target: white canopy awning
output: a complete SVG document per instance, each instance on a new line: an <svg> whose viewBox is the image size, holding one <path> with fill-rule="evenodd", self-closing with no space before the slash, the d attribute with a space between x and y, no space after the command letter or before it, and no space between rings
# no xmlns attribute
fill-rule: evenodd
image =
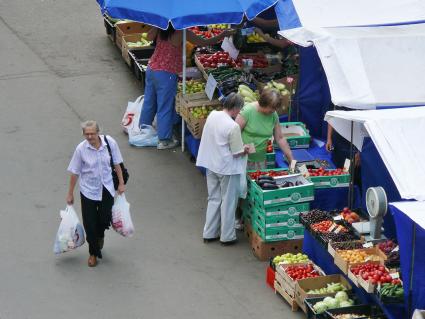
<svg viewBox="0 0 425 319"><path fill-rule="evenodd" d="M405 202L401 202L389 203L394 206L405 214L417 224L422 228L425 230L425 202L407 201Z"/></svg>
<svg viewBox="0 0 425 319"><path fill-rule="evenodd" d="M366 26L379 25L398 24L425 21L425 1L421 0L321 0L280 0L276 6L276 10L280 24L283 29L298 27L330 27L353 26Z"/></svg>
<svg viewBox="0 0 425 319"><path fill-rule="evenodd" d="M351 137L351 122L353 122L353 142L358 149L362 148L363 140L365 136L370 136L390 174L402 198L407 199L425 200L425 167L422 160L425 159L425 107L413 107L411 108L404 108L381 110L357 111L331 111L326 113L325 120L340 134L349 141Z"/></svg>
<svg viewBox="0 0 425 319"><path fill-rule="evenodd" d="M314 44L317 50L329 83L332 101L336 105L344 106L355 109L375 109L376 107L425 105L425 24L379 27L323 28L314 28L306 27L282 31L278 32L286 38L302 46L308 46Z"/></svg>

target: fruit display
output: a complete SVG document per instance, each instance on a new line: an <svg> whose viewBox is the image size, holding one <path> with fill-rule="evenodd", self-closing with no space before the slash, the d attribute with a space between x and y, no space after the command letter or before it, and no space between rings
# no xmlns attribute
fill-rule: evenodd
<svg viewBox="0 0 425 319"><path fill-rule="evenodd" d="M199 54L197 57L202 66L207 69L208 68L216 68L221 65L222 66L228 66L233 67L240 66L241 68L242 64L240 61L240 65L231 58L227 52L224 52L220 51L212 54Z"/></svg>
<svg viewBox="0 0 425 319"><path fill-rule="evenodd" d="M380 257L376 255L372 254L367 251L363 249L360 249L356 250L339 250L338 253L344 261L348 262L349 263L362 263L366 261L379 261Z"/></svg>
<svg viewBox="0 0 425 319"><path fill-rule="evenodd" d="M259 98L259 94L250 89L249 87L243 84L240 84L238 88L238 94L239 94L243 97L245 102L248 103L250 103L258 100Z"/></svg>
<svg viewBox="0 0 425 319"><path fill-rule="evenodd" d="M387 240L378 244L378 248L384 253L387 255L389 255L397 246L397 245L394 241L390 240Z"/></svg>
<svg viewBox="0 0 425 319"><path fill-rule="evenodd" d="M361 220L359 215L355 212L351 211L348 207L344 207L342 211L340 212L340 216L346 221L351 224L359 222Z"/></svg>
<svg viewBox="0 0 425 319"><path fill-rule="evenodd" d="M269 66L269 65L268 61L264 55L243 54L240 54L237 58L235 62L238 67L242 67L243 65L243 60L252 60L252 68L257 69L265 68Z"/></svg>
<svg viewBox="0 0 425 319"><path fill-rule="evenodd" d="M288 171L284 170L278 171L272 170L264 171L256 170L258 171L248 173L248 175L251 179L255 180L259 178L257 177L264 176L268 176L275 177L288 175Z"/></svg>
<svg viewBox="0 0 425 319"><path fill-rule="evenodd" d="M399 267L400 263L400 256L399 251L392 251L387 255L387 259L385 261L385 265L389 268L394 268Z"/></svg>
<svg viewBox="0 0 425 319"><path fill-rule="evenodd" d="M365 281L369 281L373 285L385 283L392 283L393 280L388 271L383 265L368 262L368 263L363 264L356 266L350 268L350 270L354 275L359 276ZM400 281L396 281L394 280L394 284Z"/></svg>
<svg viewBox="0 0 425 319"><path fill-rule="evenodd" d="M199 107L191 108L189 111L194 118L197 119L206 119L211 112L215 109L213 106L201 106L203 107Z"/></svg>
<svg viewBox="0 0 425 319"><path fill-rule="evenodd" d="M264 89L269 89L276 90L283 96L290 95L290 92L287 90L285 85L281 83L276 82L272 80L265 85Z"/></svg>
<svg viewBox="0 0 425 319"><path fill-rule="evenodd" d="M380 295L381 299L389 298L393 298L402 299L404 295L404 290L402 286L401 281L397 280L394 280L394 281L390 283L386 283L382 284L380 290L379 288L378 292Z"/></svg>
<svg viewBox="0 0 425 319"><path fill-rule="evenodd" d="M346 287L339 282L337 283L328 283L325 287L317 289L310 290L306 293L314 295L315 294L321 294L336 293L340 291L346 291L347 289Z"/></svg>
<svg viewBox="0 0 425 319"><path fill-rule="evenodd" d="M210 30L202 30L198 27L193 27L189 29L197 35L202 37L206 39L220 35L223 31L224 30L221 28L213 27L212 26ZM224 29L228 29L226 28L228 27L224 28Z"/></svg>
<svg viewBox="0 0 425 319"><path fill-rule="evenodd" d="M193 80L189 80L187 81L186 82L186 94L191 94L195 93L204 92L206 83L204 82ZM182 92L182 86L183 86L182 82L179 82L178 85L178 92Z"/></svg>
<svg viewBox="0 0 425 319"><path fill-rule="evenodd" d="M139 47L150 46L152 43L152 41L149 41L147 38L147 33L142 33L142 35L139 41L135 42L127 42L127 46L130 48Z"/></svg>
<svg viewBox="0 0 425 319"><path fill-rule="evenodd" d="M295 281L307 278L311 278L318 277L321 275L318 270L314 268L313 264L306 264L308 265L303 265L291 266L285 269L286 274L293 280Z"/></svg>
<svg viewBox="0 0 425 319"><path fill-rule="evenodd" d="M328 170L330 169L325 169L322 167L318 168L320 169L308 169L309 175L312 176L327 176L344 175L348 174L347 172L342 169L336 169Z"/></svg>
<svg viewBox="0 0 425 319"><path fill-rule="evenodd" d="M300 214L300 218L304 223L305 226L309 225L325 220L332 220L331 216L328 212L317 209L314 209L310 211L309 212Z"/></svg>
<svg viewBox="0 0 425 319"><path fill-rule="evenodd" d="M321 233L330 233L328 232L343 233L348 232L348 229L341 225L339 225L334 222L330 220L325 220L311 225L310 227L313 231Z"/></svg>
<svg viewBox="0 0 425 319"><path fill-rule="evenodd" d="M313 306L313 310L314 310L316 314L321 314L325 312L326 310L347 307L351 306L355 303L354 302L351 298L350 300L349 297L345 291L339 291L335 296L335 298L329 297L325 297L322 301L316 302Z"/></svg>
<svg viewBox="0 0 425 319"><path fill-rule="evenodd" d="M258 33L254 32L253 33L247 36L247 43L260 43L265 42L264 38L259 35Z"/></svg>
<svg viewBox="0 0 425 319"><path fill-rule="evenodd" d="M322 235L323 239L327 242L337 242L352 241L358 239L358 237L352 233L350 232L342 232L338 233L331 232L323 234Z"/></svg>
<svg viewBox="0 0 425 319"><path fill-rule="evenodd" d="M272 143L272 141L270 140L267 141L266 152L269 153L273 153L274 151Z"/></svg>
<svg viewBox="0 0 425 319"><path fill-rule="evenodd" d="M207 26L210 28L214 29L218 29L223 30L225 29L229 29L230 28L229 24L212 24Z"/></svg>
<svg viewBox="0 0 425 319"><path fill-rule="evenodd" d="M276 265L281 263L285 264L304 263L309 261L309 259L307 255L300 253L295 254L289 253L287 253L282 255L274 257L273 259L273 263Z"/></svg>
<svg viewBox="0 0 425 319"><path fill-rule="evenodd" d="M332 242L331 245L335 250L348 250L361 249L363 248L363 244L361 242L357 241L349 241L345 242Z"/></svg>

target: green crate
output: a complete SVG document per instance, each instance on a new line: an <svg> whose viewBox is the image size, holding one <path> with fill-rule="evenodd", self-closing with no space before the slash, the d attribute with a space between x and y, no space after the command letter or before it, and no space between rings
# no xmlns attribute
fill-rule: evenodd
<svg viewBox="0 0 425 319"><path fill-rule="evenodd" d="M312 181L314 183L314 187L317 188L326 188L345 187L349 187L350 178L350 174L346 174L344 175L322 176L310 176L308 179Z"/></svg>
<svg viewBox="0 0 425 319"><path fill-rule="evenodd" d="M254 200L259 202L261 206L266 208L272 206L277 206L286 204L306 202L314 200L314 184L307 180L300 174L295 174L277 178L281 181L285 180L294 182L297 181L302 181L303 185L296 186L284 188L280 188L275 190L264 190L259 187L256 183L251 183L251 189Z"/></svg>
<svg viewBox="0 0 425 319"><path fill-rule="evenodd" d="M252 198L253 196L253 185L251 184L255 184L256 185L255 181L250 178L248 174L249 173L255 172L258 170L248 170L247 173L247 182L248 192ZM288 168L271 168L269 169L265 169L261 170L262 172L275 171L288 171Z"/></svg>
<svg viewBox="0 0 425 319"><path fill-rule="evenodd" d="M254 201L254 204L257 210L258 211L259 211L267 217L271 216L286 215L293 216L297 216L301 213L305 213L310 211L310 206L309 202L306 202L297 204L279 205L280 206L265 207L258 201Z"/></svg>
<svg viewBox="0 0 425 319"><path fill-rule="evenodd" d="M266 165L267 169L271 169L275 168L276 164L276 153L274 152L272 153L266 153Z"/></svg>
<svg viewBox="0 0 425 319"><path fill-rule="evenodd" d="M255 210L252 216L252 219L259 223L262 227L269 228L283 227L293 228L302 227L302 226L299 221L299 215L291 215L287 214L285 215L269 216L265 216L264 212L259 211Z"/></svg>
<svg viewBox="0 0 425 319"><path fill-rule="evenodd" d="M311 137L307 129L306 128L304 123L300 122L284 122L280 123L283 133L295 133L300 135L298 136L287 136L286 139L291 149L305 148L309 148ZM274 148L278 150L278 145L274 142Z"/></svg>
<svg viewBox="0 0 425 319"><path fill-rule="evenodd" d="M255 221L252 226L255 232L261 237L264 242L269 242L287 240L300 239L304 237L304 227L293 227L295 228L285 227L267 228L263 227Z"/></svg>

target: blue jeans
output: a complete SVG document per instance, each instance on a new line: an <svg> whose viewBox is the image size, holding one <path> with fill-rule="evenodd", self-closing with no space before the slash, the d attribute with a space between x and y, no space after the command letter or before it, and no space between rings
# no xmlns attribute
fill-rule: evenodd
<svg viewBox="0 0 425 319"><path fill-rule="evenodd" d="M157 117L157 127L159 140L167 140L172 138L172 133L173 125L177 116L174 105L177 88L177 84L178 78L177 74L164 71L155 71L149 68L146 71L146 79L144 97L144 103L139 122L139 126L143 124L150 125L151 126L156 113Z"/></svg>

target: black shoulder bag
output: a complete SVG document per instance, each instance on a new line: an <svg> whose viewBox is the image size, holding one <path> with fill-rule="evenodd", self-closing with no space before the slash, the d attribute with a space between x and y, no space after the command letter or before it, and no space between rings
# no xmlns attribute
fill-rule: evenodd
<svg viewBox="0 0 425 319"><path fill-rule="evenodd" d="M119 181L113 162L112 154L110 146L107 138L105 134L104 137L104 139L107 146L108 151L110 156L110 166L111 166L113 182L115 190L117 190L118 189ZM125 167L123 163L120 163L120 165L122 172L124 183L126 185L129 178L129 174L128 171Z"/></svg>

